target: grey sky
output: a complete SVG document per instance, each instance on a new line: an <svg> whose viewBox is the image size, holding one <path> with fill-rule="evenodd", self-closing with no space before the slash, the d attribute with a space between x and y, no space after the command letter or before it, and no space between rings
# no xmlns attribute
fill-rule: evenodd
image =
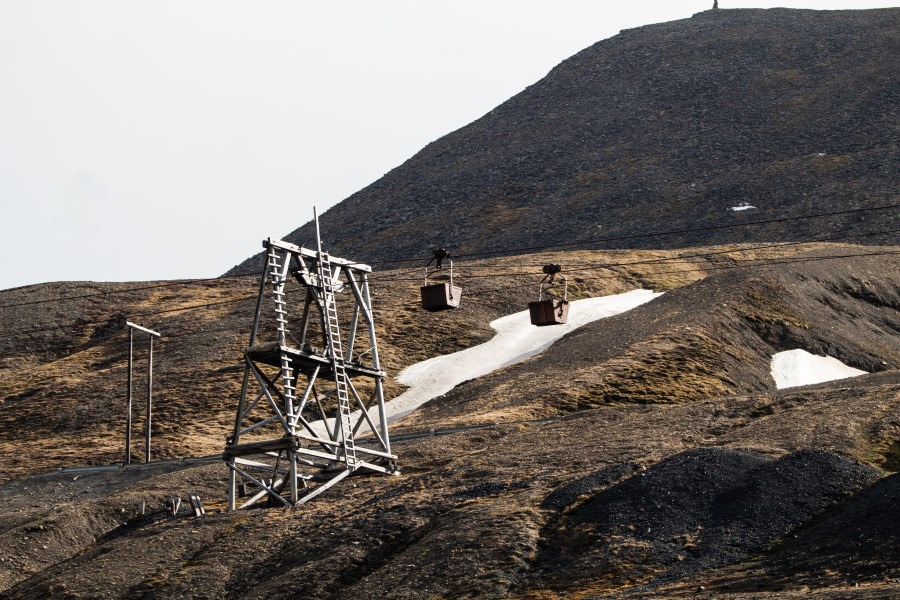
<svg viewBox="0 0 900 600"><path fill-rule="evenodd" d="M125 281L215 276L257 250L262 237L283 235L310 219L313 204L323 211L409 158L425 144L468 123L545 75L552 67L578 51L625 28L686 17L711 7L712 1L599 2L595 0L351 0L338 2L183 0L0 0L0 289L55 280ZM785 6L820 9L887 7L891 2L722 2L721 8Z"/></svg>

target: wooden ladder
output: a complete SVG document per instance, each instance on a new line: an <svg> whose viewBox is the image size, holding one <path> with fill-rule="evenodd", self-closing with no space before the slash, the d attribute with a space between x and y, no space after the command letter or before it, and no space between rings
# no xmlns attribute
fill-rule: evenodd
<svg viewBox="0 0 900 600"><path fill-rule="evenodd" d="M325 313L326 336L335 382L342 439L345 459L348 469L355 469L357 465L357 459L352 430L350 397L339 326L335 297L335 284L332 267L328 253L319 251L319 276L322 288Z"/></svg>
<svg viewBox="0 0 900 600"><path fill-rule="evenodd" d="M268 263L267 267L271 276L271 283L273 287L273 295L276 316L278 339L280 346L286 346L287 326L287 314L284 296L284 290L286 279L286 268L290 260L282 265L278 254L274 248L270 246L268 254ZM295 401L295 390L292 363L291 359L285 352L281 351L281 374L283 382L283 390L287 412L291 414Z"/></svg>

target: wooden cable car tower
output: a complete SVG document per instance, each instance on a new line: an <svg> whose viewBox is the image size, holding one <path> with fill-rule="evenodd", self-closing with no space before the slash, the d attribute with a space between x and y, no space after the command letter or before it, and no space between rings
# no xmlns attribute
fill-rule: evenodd
<svg viewBox="0 0 900 600"><path fill-rule="evenodd" d="M399 474L395 455L391 452L383 392L385 374L380 365L367 274L373 270L369 266L330 256L323 251L316 218L317 247L315 251L270 238L262 243L266 252L249 344L244 353L244 375L233 433L227 438L224 457L229 468L228 509L247 508L265 499L271 504L293 506L307 502L350 475L360 473ZM342 322L338 315L337 296L349 309L349 317ZM293 287L300 302L295 306L287 299ZM360 350L356 343L367 336L360 329L368 332L368 343ZM267 296L272 304L265 308Z"/></svg>

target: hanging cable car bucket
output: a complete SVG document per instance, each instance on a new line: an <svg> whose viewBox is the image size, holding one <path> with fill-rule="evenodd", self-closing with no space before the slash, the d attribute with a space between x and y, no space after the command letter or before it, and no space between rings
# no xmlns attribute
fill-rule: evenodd
<svg viewBox="0 0 900 600"><path fill-rule="evenodd" d="M560 269L558 265L548 265L544 267L545 279L540 283L539 300L528 303L531 323L536 326L545 326L565 324L568 318L569 304L567 297L567 281L564 277L560 277L564 287L563 298L553 298L543 299L544 283L549 279L548 286L552 285L555 275L559 273Z"/></svg>
<svg viewBox="0 0 900 600"><path fill-rule="evenodd" d="M453 264L450 260L450 282L428 284L428 279L429 273L427 264L425 270L425 285L420 288L422 307L429 312L436 312L456 308L459 306L462 292L462 288L458 286L453 285ZM436 253L434 258L438 258L438 264L437 269L442 269L441 263L441 259L446 258L446 255L438 257Z"/></svg>
<svg viewBox="0 0 900 600"><path fill-rule="evenodd" d="M420 288L421 293L422 307L429 312L434 312L456 308L459 306L462 291L462 287L454 286L448 283L437 283L424 286Z"/></svg>
<svg viewBox="0 0 900 600"><path fill-rule="evenodd" d="M553 298L531 302L528 304L530 315L531 323L536 326L544 326L566 324L569 310L569 305L568 301L561 299L551 299Z"/></svg>

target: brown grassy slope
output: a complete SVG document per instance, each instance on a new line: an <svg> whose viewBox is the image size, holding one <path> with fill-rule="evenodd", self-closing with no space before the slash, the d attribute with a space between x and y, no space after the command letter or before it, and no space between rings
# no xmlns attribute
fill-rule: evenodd
<svg viewBox="0 0 900 600"><path fill-rule="evenodd" d="M154 349L154 456L158 458L219 453L233 421L241 377L241 349L246 346L259 279L251 277L196 282L152 282L128 284L56 283L0 291L0 305L18 305L0 309L0 477L73 464L103 464L123 459L128 344L124 322L127 318L164 333ZM675 253L643 252L577 252L475 262L457 266L458 281L465 285L465 302L459 310L438 314L425 313L418 305L421 268L373 274L372 283L382 364L391 376L413 362L487 341L493 333L487 323L498 317L522 309L535 292L541 264L552 261L586 265L672 257ZM701 258L673 266L660 275L647 275L648 265L636 265L611 271L590 266L571 269L573 297L616 293L644 283L667 288L702 278L709 261ZM146 371L146 336L137 335L135 347L135 458L142 459L143 408ZM389 380L388 397L399 392L401 387ZM65 301L34 304L30 302L57 299ZM266 323L262 336L271 332L271 322ZM291 319L299 317L295 303Z"/></svg>
<svg viewBox="0 0 900 600"><path fill-rule="evenodd" d="M164 498L198 490L211 510L224 506L225 468L220 464L197 466L159 464L91 474L55 473L0 482L0 593L5 598L183 597L201 591L211 597L498 597L559 598L624 592L692 595L700 583L719 591L738 585L741 597L773 597L810 588L827 596L856 581L873 593L900 593L892 579L900 577L896 543L888 522L894 487L877 484L852 497L861 479L839 473L863 472L845 457L896 471L896 441L900 433L900 381L895 361L890 372L776 393L763 384L756 393L714 397L702 386L676 403L602 403L547 422L505 424L394 443L403 474L397 477L362 477L345 482L298 511L263 510L172 520L163 515ZM891 362L896 342L884 332L897 321L896 263L873 258L790 264L738 273L729 271L677 288L730 261L706 258L661 268L635 264L613 279L608 270L582 267L579 295L620 292L639 281L686 295L680 302L654 302L644 319L577 352L571 335L528 364L540 370L540 360L600 364L599 373L628 374L615 360L679 332L679 305L698 318L690 327L709 326L708 338L734 344L758 336L761 352L777 348L773 340L829 343L821 348L858 365L877 356ZM779 467L769 459L807 448L837 453L801 463L794 479L735 473L733 479L768 491L758 509L791 532L828 530L827 514L860 530L859 514L875 515L864 532L876 553L855 564L855 541L836 533L802 538L795 548L765 529L733 527L741 536L728 546L733 576L706 560L727 537L697 531L693 521L665 540L637 527L642 522L670 522L665 502L641 504L625 484L669 457L682 462L697 448L711 449L714 460L724 451L754 452L748 460ZM439 315L398 311L415 294L416 280L378 289L378 309L403 318L382 318L382 339L393 366L411 362L451 344L467 345L486 335L487 320L522 306L533 288L474 294L497 284L490 278L474 278L466 284L466 308ZM0 408L5 458L17 452L16 475L63 460L60 447L83 451L78 462L115 455L116 435L64 421L58 436L30 438L30 446L6 436L49 414L48 403L21 398ZM199 419L218 414L223 424L221 433L196 442L192 421L161 437L168 446L221 448L236 397L218 399L202 390L196 399L179 403L187 415ZM182 352L186 390L197 376L233 364L241 341L235 333L235 353L224 359L214 336L206 344L172 336L159 352ZM428 426L497 419L497 397L468 396L466 421L445 396ZM709 488L696 485L691 470L675 470L657 494L678 493L684 505L704 504ZM606 491L624 500L615 505L623 519L606 532L580 517L595 503L609 501ZM74 370L49 373L49 383L33 377L32 367L3 370L3 383L34 381L39 399L52 398L47 387ZM535 257L535 272L546 259L575 263L625 261L629 256L582 253ZM658 353L645 369L676 374L687 350ZM96 347L67 346L60 335L57 361L79 361ZM766 358L757 355L739 366L755 386ZM544 369L537 378L523 370L520 389L537 386L553 369ZM797 482L828 482L841 485L812 494ZM828 578L818 580L806 573L835 558ZM241 298L253 284L220 282ZM140 518L133 510L139 499L150 502L151 514ZM645 396L668 385L662 377L645 386ZM163 319L189 318L176 312L149 324L167 332ZM762 561L764 571L736 569L751 560ZM813 508L802 515L790 507L799 499ZM240 321L253 309L242 305L233 318ZM453 392L459 397L482 383L474 382ZM507 287L535 277L513 275ZM104 373L114 390L124 381ZM804 564L795 564L795 553L808 551ZM76 373L86 384L93 371ZM416 428L416 419L394 431ZM519 258L506 271L522 269Z"/></svg>
<svg viewBox="0 0 900 600"><path fill-rule="evenodd" d="M121 459L123 447L128 344L124 324L126 317L162 332L165 338L154 346L154 410L157 457L207 452L210 446L204 437L220 438L219 430L227 425L224 410L236 391L234 375L216 373L220 368L236 364L248 324L244 315L252 309L252 277L181 285L50 303L1 309L4 337L0 416L4 462L2 469L5 473L78 463L104 463ZM144 284L96 284L64 283L36 286L3 292L3 304L75 296L99 291L114 292ZM137 407L143 407L146 363L146 336L138 334L135 346L135 399ZM196 310L149 315L143 313L166 311L222 301L228 302ZM138 408L134 433L140 436L142 411ZM190 422L184 433L178 429Z"/></svg>
<svg viewBox="0 0 900 600"><path fill-rule="evenodd" d="M726 395L770 391L775 387L768 370L772 353L799 348L817 354L831 355L856 368L872 372L900 367L900 313L897 299L900 288L900 275L894 255L793 263L758 269L736 269L672 291L655 301L618 316L594 322L564 337L551 351L463 385L425 406L405 422L406 427L421 427L428 423L464 424L544 417L621 402L674 403Z"/></svg>
<svg viewBox="0 0 900 600"><path fill-rule="evenodd" d="M246 344L257 285L254 277L190 283L49 303L0 308L4 336L0 337L0 457L0 473L8 475L73 464L103 464L121 460L123 452L127 341L123 323L126 317L163 332L165 338L156 344L154 362L154 456L158 458L219 453L232 422L240 383L240 351ZM432 315L418 308L419 269L373 274L372 282L382 362L391 377L413 362L480 343L491 337L490 320L521 309L533 298L542 263L562 262L569 277L571 298L618 293L639 285L665 291L703 278L708 271L735 265L735 261L794 255L805 250L802 245L695 257L660 263L645 262L677 257L678 253L652 251L555 253L458 264L456 280L465 286L462 308ZM0 292L0 305L132 289L136 284L57 283ZM146 357L145 337L137 336L135 370L135 458L142 459L142 422ZM682 376L685 364L668 363L674 356L652 354L665 346L657 346L645 356L624 366L633 371L641 364ZM578 389L559 396L571 406L596 403L597 392L586 394L580 380ZM593 372L593 363L618 345L593 344L584 368ZM713 383L702 395L711 397L733 388ZM403 388L389 379L387 394L392 397ZM844 247L833 252L850 253L859 251ZM660 394L658 387L649 386L649 394ZM177 311L210 303L214 306ZM622 339L637 339L629 331ZM600 382L591 374L586 381Z"/></svg>

